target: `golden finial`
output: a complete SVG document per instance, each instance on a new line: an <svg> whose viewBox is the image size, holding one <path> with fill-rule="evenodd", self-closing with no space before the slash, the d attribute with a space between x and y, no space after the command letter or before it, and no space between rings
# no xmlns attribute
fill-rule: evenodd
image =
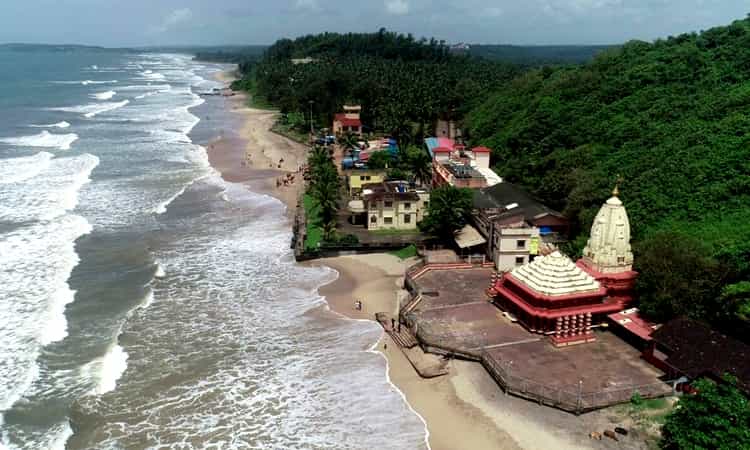
<svg viewBox="0 0 750 450"><path fill-rule="evenodd" d="M619 195L619 186L623 179L619 174L616 179L616 183L612 193L613 196L616 197Z"/></svg>

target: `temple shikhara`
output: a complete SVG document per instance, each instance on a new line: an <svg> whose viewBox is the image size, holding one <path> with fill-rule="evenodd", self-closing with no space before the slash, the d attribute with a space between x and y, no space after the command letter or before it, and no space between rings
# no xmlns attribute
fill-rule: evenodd
<svg viewBox="0 0 750 450"><path fill-rule="evenodd" d="M501 276L494 284L491 291L500 307L515 315L522 324L532 332L547 335L555 346L562 346L595 341L591 326L605 321L606 315L624 310L633 299L632 291L637 273L632 270L633 256L630 244L630 227L627 213L615 188L613 196L604 203L597 215L592 226L590 237L580 260L575 263L568 257L557 251L545 256L541 256Z"/></svg>

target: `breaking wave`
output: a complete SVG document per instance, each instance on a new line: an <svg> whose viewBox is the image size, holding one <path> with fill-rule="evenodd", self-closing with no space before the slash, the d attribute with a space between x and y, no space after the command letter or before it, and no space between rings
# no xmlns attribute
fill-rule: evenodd
<svg viewBox="0 0 750 450"><path fill-rule="evenodd" d="M109 90L109 91L100 92L98 93L90 94L90 97L99 100L108 100L112 98L116 95L116 91Z"/></svg>
<svg viewBox="0 0 750 450"><path fill-rule="evenodd" d="M65 121L55 123L51 124L29 125L29 127L38 128L66 128L70 127L70 123L69 123Z"/></svg>
<svg viewBox="0 0 750 450"><path fill-rule="evenodd" d="M54 134L45 130L40 133L35 135L4 138L0 138L0 143L17 146L30 147L53 148L61 150L70 150L72 143L78 139L78 135L74 133L64 134Z"/></svg>

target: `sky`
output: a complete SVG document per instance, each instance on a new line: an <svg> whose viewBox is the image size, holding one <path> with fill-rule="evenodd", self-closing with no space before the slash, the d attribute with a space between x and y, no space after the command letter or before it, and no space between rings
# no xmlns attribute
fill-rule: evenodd
<svg viewBox="0 0 750 450"><path fill-rule="evenodd" d="M0 42L69 43L107 46L269 44L280 38L327 31L348 32L373 32L382 27L395 31L412 33L417 37L434 37L451 42L534 45L539 44L612 44L634 39L648 40L727 24L750 14L750 0L0 0Z"/></svg>

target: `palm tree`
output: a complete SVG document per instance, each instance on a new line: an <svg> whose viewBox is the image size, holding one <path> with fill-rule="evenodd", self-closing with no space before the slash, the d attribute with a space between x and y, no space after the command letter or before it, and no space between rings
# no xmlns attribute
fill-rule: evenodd
<svg viewBox="0 0 750 450"><path fill-rule="evenodd" d="M407 161L409 169L413 174L416 180L418 180L423 185L429 183L432 177L432 161L429 155L423 150L413 146L407 154L408 156Z"/></svg>
<svg viewBox="0 0 750 450"><path fill-rule="evenodd" d="M346 132L346 133L342 135L339 139L340 144L347 153L346 156L351 156L351 149L358 147L358 136L357 136L350 132Z"/></svg>

